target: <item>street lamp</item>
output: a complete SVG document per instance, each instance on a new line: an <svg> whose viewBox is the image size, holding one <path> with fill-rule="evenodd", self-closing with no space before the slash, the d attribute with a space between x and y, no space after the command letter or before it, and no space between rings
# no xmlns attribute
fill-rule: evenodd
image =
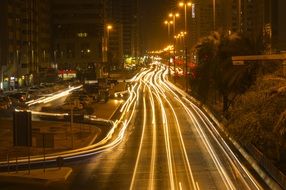
<svg viewBox="0 0 286 190"><path fill-rule="evenodd" d="M188 67L187 62L188 62L187 57L187 53L188 49L187 44L188 39L187 37L189 36L186 36L185 40L184 38L185 54L185 75L186 85L185 83L186 93L188 90L188 75L187 77L188 72L186 71L188 71ZM188 33L187 20L187 7L191 7L192 5L192 3L190 2L182 1L184 2L180 2L179 5L180 7L184 7L185 24L185 35L189 34Z"/></svg>
<svg viewBox="0 0 286 190"><path fill-rule="evenodd" d="M106 43L106 54L107 54L106 58L108 66L108 77L110 76L110 72L111 68L110 68L111 66L109 62L109 40L110 32L113 28L114 27L110 24L109 23L106 27L107 36Z"/></svg>
<svg viewBox="0 0 286 190"><path fill-rule="evenodd" d="M216 28L216 0L213 0L213 29L215 32Z"/></svg>
<svg viewBox="0 0 286 190"><path fill-rule="evenodd" d="M173 23L173 21L171 21L165 20L164 24L167 25L168 29L168 41L170 45L170 25L174 24ZM168 73L170 76L170 71L171 57L171 47L169 50L169 62L168 69L169 67Z"/></svg>
<svg viewBox="0 0 286 190"><path fill-rule="evenodd" d="M109 38L109 34L110 30L114 29L113 28L113 26L109 24L107 26L107 38Z"/></svg>
<svg viewBox="0 0 286 190"><path fill-rule="evenodd" d="M175 36L176 32L176 18L178 18L180 16L179 13L169 13L169 17L173 19L173 33ZM173 61L174 63L174 72L176 76L176 71L175 56L176 52L175 39L174 40L174 51L173 49L174 53Z"/></svg>

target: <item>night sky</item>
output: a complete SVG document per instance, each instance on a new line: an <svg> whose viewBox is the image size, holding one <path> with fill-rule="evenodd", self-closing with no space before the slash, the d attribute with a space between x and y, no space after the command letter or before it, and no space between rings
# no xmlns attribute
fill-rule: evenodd
<svg viewBox="0 0 286 190"><path fill-rule="evenodd" d="M163 23L166 18L169 11L170 4L170 0L141 0L142 22L142 34L143 48L146 50L154 50L163 48L167 43L167 28Z"/></svg>

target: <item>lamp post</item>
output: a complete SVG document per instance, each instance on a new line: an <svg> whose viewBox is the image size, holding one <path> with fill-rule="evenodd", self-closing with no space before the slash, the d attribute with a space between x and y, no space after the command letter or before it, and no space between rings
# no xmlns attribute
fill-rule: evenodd
<svg viewBox="0 0 286 190"><path fill-rule="evenodd" d="M215 32L216 28L216 0L213 0L213 29Z"/></svg>
<svg viewBox="0 0 286 190"><path fill-rule="evenodd" d="M187 7L191 7L193 3L189 2L183 1L185 2L180 2L179 5L180 7L184 7L184 12L185 20L184 18L185 24L185 33L184 33L186 37L185 37L184 41L185 51L185 82L186 80L185 89L187 93L188 90L188 63L187 56L188 58L187 54L188 50L187 44L188 38L187 33L188 35L187 19Z"/></svg>
<svg viewBox="0 0 286 190"><path fill-rule="evenodd" d="M171 13L170 12L169 17L173 19L173 33L175 36L176 32L176 18L180 17L179 16L179 13ZM174 40L174 51L173 49L174 53L172 54L174 54L173 58L174 66L174 72L176 76L176 68L175 59L176 53L175 38Z"/></svg>
<svg viewBox="0 0 286 190"><path fill-rule="evenodd" d="M106 54L107 54L106 58L108 66L108 78L110 75L111 66L109 62L110 61L109 58L109 38L110 32L113 28L114 27L110 24L109 23L106 27L107 36L106 43Z"/></svg>
<svg viewBox="0 0 286 190"><path fill-rule="evenodd" d="M170 25L174 24L173 23L173 21L169 21L167 19L164 23L166 26L167 24L168 30L168 41L170 45ZM171 57L171 47L169 50L169 56L168 60L169 58L168 73L170 77L170 71Z"/></svg>

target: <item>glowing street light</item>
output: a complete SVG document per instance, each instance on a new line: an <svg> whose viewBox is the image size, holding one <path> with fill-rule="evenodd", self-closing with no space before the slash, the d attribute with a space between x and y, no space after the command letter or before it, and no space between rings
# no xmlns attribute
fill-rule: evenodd
<svg viewBox="0 0 286 190"><path fill-rule="evenodd" d="M179 13L169 13L169 17L173 19L173 33L175 36L176 32L176 18L178 18L180 16ZM176 70L175 59L176 49L175 45L176 41L174 38L174 56L173 54L174 58L173 56L174 68L175 74L176 76Z"/></svg>
<svg viewBox="0 0 286 190"><path fill-rule="evenodd" d="M174 24L173 23L173 21L171 21L165 20L164 24L168 26L168 43L170 43L170 25ZM169 74L170 74L170 70L171 58L171 50L169 50L169 65L168 66L169 70Z"/></svg>
<svg viewBox="0 0 286 190"><path fill-rule="evenodd" d="M110 24L108 24L106 28L107 30L107 39L109 39L109 33L113 28L114 27Z"/></svg>
<svg viewBox="0 0 286 190"><path fill-rule="evenodd" d="M185 35L188 33L187 20L187 7L192 7L192 3L190 2L184 1L179 3L179 7L184 7L185 24L185 32L187 32L183 35ZM188 68L187 61L188 63L187 58L187 50L188 52L187 43L187 36L184 40L185 48L185 78L186 82L185 87L186 87L186 91L188 91L188 79L187 72Z"/></svg>
<svg viewBox="0 0 286 190"><path fill-rule="evenodd" d="M109 62L109 40L110 32L113 28L114 27L110 24L109 23L106 27L107 38L106 41L106 54L107 54L106 58L108 66L108 77L110 74L110 68L111 66Z"/></svg>

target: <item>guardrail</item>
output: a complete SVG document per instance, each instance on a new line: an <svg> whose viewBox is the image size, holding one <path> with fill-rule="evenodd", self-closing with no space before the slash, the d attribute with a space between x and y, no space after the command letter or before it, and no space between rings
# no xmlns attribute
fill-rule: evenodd
<svg viewBox="0 0 286 190"><path fill-rule="evenodd" d="M249 144L245 146L246 149L259 164L259 165L263 167L274 180L284 189L286 189L286 177L277 167L273 165L272 161L265 157L262 152L259 151L254 145L250 144Z"/></svg>

